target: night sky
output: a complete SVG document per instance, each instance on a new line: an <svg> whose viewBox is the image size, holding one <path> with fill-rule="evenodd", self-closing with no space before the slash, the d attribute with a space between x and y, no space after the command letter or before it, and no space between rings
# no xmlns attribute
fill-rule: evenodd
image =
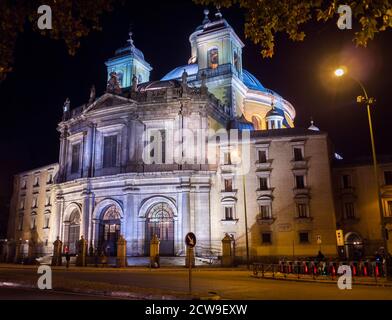
<svg viewBox="0 0 392 320"><path fill-rule="evenodd" d="M195 5L192 1L146 1L134 2L103 16L103 31L94 33L84 39L80 49L74 57L69 56L63 42L49 39L31 32L29 28L19 36L15 53L15 69L0 86L1 123L0 130L0 196L8 196L11 191L13 174L58 161L59 136L56 127L61 118L63 101L70 96L72 108L87 102L91 85L95 84L98 96L103 94L106 83L106 70L104 62L113 55L116 49L127 43L129 24L133 25L135 46L143 51L146 59L154 69L151 76L152 81L159 79L176 66L186 64L190 56L189 36L203 19L203 7ZM352 31L339 31L334 22L327 25L313 23L306 27L307 36L305 42L293 43L284 35L277 36L276 53L272 59L263 59L259 53L260 49L245 39L243 31L243 17L239 8L221 10L223 15L234 28L246 45L243 52L243 66L255 75L265 87L272 89L292 103L297 110L296 127L308 127L311 115L317 126L329 133L337 151L347 158L370 155L370 147L365 108L356 104L355 99L361 90L351 81L331 79L333 65L348 64L367 87L370 95L375 96L377 100L374 112L375 135L379 154L392 154L392 147L389 141L392 115L392 104L390 78L392 71L392 32L388 31L376 36L366 49L357 49L352 43ZM216 9L211 8L210 18Z"/></svg>

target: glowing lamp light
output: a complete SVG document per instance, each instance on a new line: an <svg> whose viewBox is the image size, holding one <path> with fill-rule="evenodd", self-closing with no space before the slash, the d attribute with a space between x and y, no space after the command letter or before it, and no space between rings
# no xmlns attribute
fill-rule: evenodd
<svg viewBox="0 0 392 320"><path fill-rule="evenodd" d="M345 73L344 69L343 68L339 68L334 71L334 75L337 77L342 77Z"/></svg>

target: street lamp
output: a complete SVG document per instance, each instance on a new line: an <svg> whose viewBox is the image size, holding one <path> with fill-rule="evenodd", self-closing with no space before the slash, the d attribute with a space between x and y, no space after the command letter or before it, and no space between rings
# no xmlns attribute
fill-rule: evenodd
<svg viewBox="0 0 392 320"><path fill-rule="evenodd" d="M385 225L381 193L379 179L378 169L373 129L370 107L375 104L376 100L372 97L369 97L365 88L362 82L354 77L348 73L346 68L342 67L338 67L334 72L335 77L341 77L346 74L360 86L364 94L357 97L357 103L362 104L366 104L371 144L372 151L373 165L374 174L377 188L377 197L378 201L380 218L381 230L381 237L383 241L386 263L386 273L388 278L390 277L390 273L388 267L390 264L388 245L386 234Z"/></svg>

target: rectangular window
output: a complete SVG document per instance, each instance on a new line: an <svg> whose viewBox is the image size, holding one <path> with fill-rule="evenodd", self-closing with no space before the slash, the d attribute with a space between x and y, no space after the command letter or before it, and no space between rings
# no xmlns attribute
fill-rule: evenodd
<svg viewBox="0 0 392 320"><path fill-rule="evenodd" d="M45 229L49 228L50 218L50 216L49 215L45 215L44 220L44 228L47 228Z"/></svg>
<svg viewBox="0 0 392 320"><path fill-rule="evenodd" d="M22 210L25 208L25 199L21 199L20 202L20 204L19 209Z"/></svg>
<svg viewBox="0 0 392 320"><path fill-rule="evenodd" d="M51 199L50 195L47 195L46 197L46 201L45 206L50 206L51 204Z"/></svg>
<svg viewBox="0 0 392 320"><path fill-rule="evenodd" d="M385 184L388 185L392 185L392 171L385 171L384 174Z"/></svg>
<svg viewBox="0 0 392 320"><path fill-rule="evenodd" d="M21 231L23 230L23 221L24 217L23 215L19 215L18 226L18 230Z"/></svg>
<svg viewBox="0 0 392 320"><path fill-rule="evenodd" d="M262 190L268 190L268 178L264 177L260 177L262 178L259 178L259 189Z"/></svg>
<svg viewBox="0 0 392 320"><path fill-rule="evenodd" d="M231 159L230 152L225 152L224 155L224 164L227 165L231 164Z"/></svg>
<svg viewBox="0 0 392 320"><path fill-rule="evenodd" d="M225 189L224 187L225 192L232 192L233 188L232 187L232 179L225 179L224 181L224 185Z"/></svg>
<svg viewBox="0 0 392 320"><path fill-rule="evenodd" d="M265 244L271 244L272 242L272 240L271 233L262 233L262 243Z"/></svg>
<svg viewBox="0 0 392 320"><path fill-rule="evenodd" d="M232 220L234 219L233 212L233 207L225 207L225 220Z"/></svg>
<svg viewBox="0 0 392 320"><path fill-rule="evenodd" d="M344 212L345 216L347 219L351 219L355 218L355 216L354 203L350 202L346 202L348 203L344 203Z"/></svg>
<svg viewBox="0 0 392 320"><path fill-rule="evenodd" d="M23 179L21 182L21 189L24 190L25 190L27 186L27 182L26 179Z"/></svg>
<svg viewBox="0 0 392 320"><path fill-rule="evenodd" d="M307 232L300 232L299 235L299 239L300 243L309 243L309 233Z"/></svg>
<svg viewBox="0 0 392 320"><path fill-rule="evenodd" d="M343 175L342 178L342 182L343 188L350 188L351 186L351 176L349 175Z"/></svg>
<svg viewBox="0 0 392 320"><path fill-rule="evenodd" d="M387 215L390 217L392 217L392 201L388 201L387 204Z"/></svg>
<svg viewBox="0 0 392 320"><path fill-rule="evenodd" d="M116 166L117 160L117 135L112 135L114 136L108 136L104 137L104 148L103 163L103 167L106 168L111 168Z"/></svg>
<svg viewBox="0 0 392 320"><path fill-rule="evenodd" d="M258 208L260 208L260 212L259 214L261 219L271 219L271 213L270 206L268 205L262 205Z"/></svg>
<svg viewBox="0 0 392 320"><path fill-rule="evenodd" d="M31 229L34 230L36 229L36 218L37 217L33 216L31 218Z"/></svg>
<svg viewBox="0 0 392 320"><path fill-rule="evenodd" d="M34 179L34 185L32 186L37 187L39 186L39 178L37 175Z"/></svg>
<svg viewBox="0 0 392 320"><path fill-rule="evenodd" d="M53 182L53 174L52 173L48 173L47 182L47 184L52 184Z"/></svg>
<svg viewBox="0 0 392 320"><path fill-rule="evenodd" d="M303 153L302 148L294 148L294 160L297 161L302 161L303 159Z"/></svg>
<svg viewBox="0 0 392 320"><path fill-rule="evenodd" d="M308 204L297 204L298 217L301 218L307 218L309 217L309 213Z"/></svg>
<svg viewBox="0 0 392 320"><path fill-rule="evenodd" d="M296 187L297 189L301 189L305 188L305 177L302 175L297 175L296 177L295 175L296 183Z"/></svg>
<svg viewBox="0 0 392 320"><path fill-rule="evenodd" d="M258 159L259 163L266 163L267 161L267 155L265 150L259 150L258 153Z"/></svg>
<svg viewBox="0 0 392 320"><path fill-rule="evenodd" d="M32 208L37 208L38 206L38 198L36 197L35 196L32 200Z"/></svg>
<svg viewBox="0 0 392 320"><path fill-rule="evenodd" d="M74 174L79 172L80 162L80 150L81 144L80 143L72 145L72 149L71 170L71 174Z"/></svg>

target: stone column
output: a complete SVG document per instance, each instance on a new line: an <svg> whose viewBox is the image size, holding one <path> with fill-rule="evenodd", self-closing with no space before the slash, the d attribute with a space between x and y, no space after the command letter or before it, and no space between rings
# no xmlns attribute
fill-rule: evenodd
<svg viewBox="0 0 392 320"><path fill-rule="evenodd" d="M190 210L190 193L189 188L185 188L187 189L183 189L182 194L181 204L182 226L182 233L179 239L176 239L176 243L178 241L180 247L184 249L184 244L183 242L186 234L191 231Z"/></svg>
<svg viewBox="0 0 392 320"><path fill-rule="evenodd" d="M222 240L222 259L221 261L222 267L233 267L234 257L233 255L234 253L232 249L232 238L226 233L225 237Z"/></svg>
<svg viewBox="0 0 392 320"><path fill-rule="evenodd" d="M117 243L117 259L116 261L117 267L122 268L127 267L127 253L126 255L127 249L126 251L127 246L127 242L121 234L120 236Z"/></svg>
<svg viewBox="0 0 392 320"><path fill-rule="evenodd" d="M150 266L155 268L159 268L160 267L159 258L159 249L160 241L156 234L154 234L154 235L150 242Z"/></svg>
<svg viewBox="0 0 392 320"><path fill-rule="evenodd" d="M53 244L54 247L53 252L52 262L51 265L54 266L61 266L62 264L62 243L59 238L58 236L56 240Z"/></svg>
<svg viewBox="0 0 392 320"><path fill-rule="evenodd" d="M76 266L80 266L84 267L88 264L86 264L87 246L87 242L82 235L81 238L78 243L79 244L78 253L76 261Z"/></svg>

